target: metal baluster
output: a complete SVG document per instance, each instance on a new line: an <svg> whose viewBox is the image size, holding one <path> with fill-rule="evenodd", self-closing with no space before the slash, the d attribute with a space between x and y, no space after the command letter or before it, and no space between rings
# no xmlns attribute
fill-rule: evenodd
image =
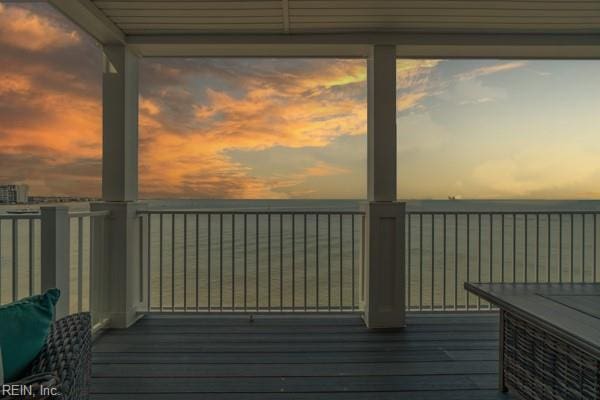
<svg viewBox="0 0 600 400"><path fill-rule="evenodd" d="M493 214L489 213L489 242L490 240L489 247L489 282L492 283L493 281ZM490 309L492 308L492 304L488 302L488 308Z"/></svg>
<svg viewBox="0 0 600 400"><path fill-rule="evenodd" d="M259 215L257 212L256 217L256 283L255 281L256 287L256 311L259 311Z"/></svg>
<svg viewBox="0 0 600 400"><path fill-rule="evenodd" d="M524 225L524 282L528 282L528 216L527 214L523 214L525 227Z"/></svg>
<svg viewBox="0 0 600 400"><path fill-rule="evenodd" d="M597 263L597 214L594 214L594 265L594 269L593 273L594 283L597 282L597 268L598 270Z"/></svg>
<svg viewBox="0 0 600 400"><path fill-rule="evenodd" d="M77 268L78 272L77 279L78 292L77 301L77 308L78 312L82 312L83 292L83 281L82 277L83 269L83 220L82 216L77 218L78 224L78 247Z"/></svg>
<svg viewBox="0 0 600 400"><path fill-rule="evenodd" d="M303 242L304 248L304 258L303 256L304 264L304 311L307 311L307 277L308 273L307 264L307 215L308 214L304 213L303 218L304 222L304 226L303 230L304 238Z"/></svg>
<svg viewBox="0 0 600 400"><path fill-rule="evenodd" d="M29 296L33 295L34 285L34 228L34 220L29 218L29 244L28 248L29 254L28 253L29 269Z"/></svg>
<svg viewBox="0 0 600 400"><path fill-rule="evenodd" d="M360 218L361 218L361 268L364 269L365 261L365 222L366 218L364 214L362 214ZM361 286L361 293L364 293L364 286L363 282L358 282Z"/></svg>
<svg viewBox="0 0 600 400"><path fill-rule="evenodd" d="M582 226L582 239L581 241L582 251L581 266L582 282L585 282L585 214L581 214Z"/></svg>
<svg viewBox="0 0 600 400"><path fill-rule="evenodd" d="M467 265L466 278L467 282L470 282L470 226L470 218L471 214L466 213L466 245L467 249L466 253ZM469 293L465 291L466 305L466 311L469 311L470 306L469 303Z"/></svg>
<svg viewBox="0 0 600 400"><path fill-rule="evenodd" d="M151 220L152 214L148 212L147 217L148 222L147 225L147 280L146 284L147 286L147 295L148 311L151 311L151 251L152 247L151 238ZM90 238L90 259L91 261L93 252L92 252L91 248L94 242L94 238ZM90 233L95 231L91 228L94 222L94 218L90 218ZM91 275L92 264L90 261L90 277ZM91 291L91 284L90 286L90 293ZM90 311L91 309L91 303L90 305Z"/></svg>
<svg viewBox="0 0 600 400"><path fill-rule="evenodd" d="M144 214L138 214L137 217L139 220L139 282L139 303L143 302L144 278L144 224ZM91 237L91 228L90 231L90 239L89 237L90 244L93 239ZM91 226L91 220L94 218L90 216L89 219Z"/></svg>
<svg viewBox="0 0 600 400"><path fill-rule="evenodd" d="M18 219L14 219L12 222L12 268L13 290L12 292L13 296L13 301L17 300L19 295L18 284L18 269L19 265L18 258Z"/></svg>
<svg viewBox="0 0 600 400"><path fill-rule="evenodd" d="M478 219L478 282L482 281L481 277L482 267L481 263L482 245L482 234L481 217L481 213L477 213ZM481 310L481 301L479 295L477 298L477 310Z"/></svg>
<svg viewBox="0 0 600 400"><path fill-rule="evenodd" d="M517 223L516 218L516 214L513 214L513 234L512 238L513 244L512 261L513 265L513 273L512 280L514 284L516 281L516 227Z"/></svg>
<svg viewBox="0 0 600 400"><path fill-rule="evenodd" d="M282 222L283 214L279 214L280 239L280 294L280 311L283 311L283 256L283 227Z"/></svg>
<svg viewBox="0 0 600 400"><path fill-rule="evenodd" d="M343 311L343 233L342 229L343 225L343 214L339 214L339 222L340 244L340 249L339 247L340 253L340 306L340 311Z"/></svg>
<svg viewBox="0 0 600 400"><path fill-rule="evenodd" d="M419 230L420 238L419 242L420 252L420 261L419 284L419 311L422 311L423 293L423 254L424 250L423 241L423 214L419 212Z"/></svg>
<svg viewBox="0 0 600 400"><path fill-rule="evenodd" d="M175 309L175 222L176 224L175 214L171 214L171 270L172 292L171 294L172 306L171 308L173 312Z"/></svg>
<svg viewBox="0 0 600 400"><path fill-rule="evenodd" d="M163 226L164 214L160 213L159 227L160 231L159 236L159 308L162 313L163 310L163 235Z"/></svg>
<svg viewBox="0 0 600 400"><path fill-rule="evenodd" d="M445 311L446 309L446 264L447 242L446 238L447 234L446 230L447 220L447 215L445 212L443 215L443 277L442 300L442 310Z"/></svg>
<svg viewBox="0 0 600 400"><path fill-rule="evenodd" d="M547 281L549 284L550 280L550 276L551 262L550 264L551 256L551 216L548 212L547 217L547 269Z"/></svg>
<svg viewBox="0 0 600 400"><path fill-rule="evenodd" d="M184 312L188 312L187 305L187 214L183 213L184 225L183 247L184 277L184 288L183 292L184 298Z"/></svg>
<svg viewBox="0 0 600 400"><path fill-rule="evenodd" d="M351 281L352 308L351 306L352 311L356 310L355 293L355 216L353 213L351 216L352 242L352 251L351 266L352 268ZM410 288L410 282L409 285Z"/></svg>
<svg viewBox="0 0 600 400"><path fill-rule="evenodd" d="M199 311L199 244L200 246L199 239L199 218L200 214L196 212L195 235L195 275L195 297L196 311Z"/></svg>
<svg viewBox="0 0 600 400"><path fill-rule="evenodd" d="M569 284L574 282L574 218L573 213L570 213L570 228L571 232L570 247L570 255L571 259L570 266L570 280Z"/></svg>
<svg viewBox="0 0 600 400"><path fill-rule="evenodd" d="M559 213L559 266L559 282L562 283L562 274L563 276L562 269L562 255L563 239L562 241L563 233L563 226L562 228L563 222L562 224L563 219L563 215Z"/></svg>
<svg viewBox="0 0 600 400"><path fill-rule="evenodd" d="M292 310L294 311L296 310L295 303L295 265L296 267L295 258L295 252L296 254L295 245L295 240L296 242L295 235L295 214L291 213L292 223Z"/></svg>
<svg viewBox="0 0 600 400"><path fill-rule="evenodd" d="M212 214L208 212L207 217L207 308L208 312L211 312L212 305L211 302L211 288L212 284L211 279L212 250Z"/></svg>
<svg viewBox="0 0 600 400"><path fill-rule="evenodd" d="M407 296L407 300L408 310L411 310L411 289L412 285L411 272L412 272L411 268L412 262L411 264L411 259L412 247L411 242L412 230L411 226L412 214L408 213L406 215L408 219L408 247L407 251L408 255L407 269L408 271Z"/></svg>
<svg viewBox="0 0 600 400"><path fill-rule="evenodd" d="M267 244L268 250L267 254L268 258L268 263L267 261L268 267L268 311L271 311L271 281L272 277L271 270L271 214L267 214L268 222L267 220L268 230L268 234L267 232L268 239Z"/></svg>
<svg viewBox="0 0 600 400"><path fill-rule="evenodd" d="M246 313L247 309L247 215L248 214L244 213L244 290L243 288L244 294L244 310Z"/></svg>
<svg viewBox="0 0 600 400"><path fill-rule="evenodd" d="M432 212L431 217L431 310L434 311L435 299L435 242L435 216Z"/></svg>
<svg viewBox="0 0 600 400"><path fill-rule="evenodd" d="M540 251L539 230L539 215L540 214L536 213L536 283L539 283L539 269L540 265L539 256Z"/></svg>
<svg viewBox="0 0 600 400"><path fill-rule="evenodd" d="M493 214L490 213L489 216L489 270L489 282L492 283L493 281Z"/></svg>
<svg viewBox="0 0 600 400"><path fill-rule="evenodd" d="M235 285L235 215L233 212L231 215L232 220L231 223L231 233L232 231L231 240L231 250L232 264L231 277L232 303L231 308L232 306L232 311L235 311L235 292L236 294Z"/></svg>
<svg viewBox="0 0 600 400"><path fill-rule="evenodd" d="M223 290L224 286L223 271L223 214L219 212L219 309L222 313L223 309Z"/></svg>
<svg viewBox="0 0 600 400"><path fill-rule="evenodd" d="M94 264L94 256L95 252L94 247L95 237L93 234L95 231L95 218L90 216L89 223L89 229L90 235L88 257L89 272L88 277L88 310L92 316L92 320L96 319L95 318L95 312L93 306L94 302L94 298L92 290L94 283L92 280ZM150 305L148 302L148 311L150 311ZM149 297L149 290L148 292L147 292ZM142 237L139 238L142 240Z"/></svg>
<svg viewBox="0 0 600 400"><path fill-rule="evenodd" d="M320 274L319 273L319 214L315 214L316 234L315 249L316 259L316 303L315 308L316 306L316 311L319 311L319 292L320 288L319 281Z"/></svg>
<svg viewBox="0 0 600 400"><path fill-rule="evenodd" d="M327 223L328 235L328 247L327 245L328 251L328 311L331 311L331 221L330 214L327 214L327 219L328 225Z"/></svg>
<svg viewBox="0 0 600 400"><path fill-rule="evenodd" d="M502 223L501 230L501 282L504 283L505 281L505 213L501 214L501 225Z"/></svg>
<svg viewBox="0 0 600 400"><path fill-rule="evenodd" d="M454 246L454 310L457 310L458 304L458 215L456 212L454 215L455 226L454 235L455 239Z"/></svg>

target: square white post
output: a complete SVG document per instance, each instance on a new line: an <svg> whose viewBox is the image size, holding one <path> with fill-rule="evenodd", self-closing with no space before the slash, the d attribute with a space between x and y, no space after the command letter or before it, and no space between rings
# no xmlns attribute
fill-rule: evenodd
<svg viewBox="0 0 600 400"><path fill-rule="evenodd" d="M397 157L396 132L396 50L394 45L376 45L372 47L368 63L368 201L364 208L366 213L365 236L365 264L362 268L364 320L368 328L399 328L405 326L405 261L405 234L404 230L405 204L396 202L396 161Z"/></svg>
<svg viewBox="0 0 600 400"><path fill-rule="evenodd" d="M61 296L59 301L56 306L55 315L56 319L59 319L70 314L70 222L68 212L68 207L64 206L48 207L44 205L41 209L41 286L42 292L52 288L58 288L61 292Z"/></svg>
<svg viewBox="0 0 600 400"><path fill-rule="evenodd" d="M126 47L121 45L104 46L103 97L103 153L102 176L102 197L104 201L137 201L138 195L138 57Z"/></svg>
<svg viewBox="0 0 600 400"><path fill-rule="evenodd" d="M139 248L139 219L136 212L145 206L137 202L138 192L138 57L124 45L110 45L104 47L103 102L103 149L102 192L103 202L90 204L92 210L110 210L107 226L108 233L105 245L105 264L108 269L109 284L102 295L107 297L107 311L110 321L110 326L116 328L127 328L137 320L140 305L139 280L140 273Z"/></svg>

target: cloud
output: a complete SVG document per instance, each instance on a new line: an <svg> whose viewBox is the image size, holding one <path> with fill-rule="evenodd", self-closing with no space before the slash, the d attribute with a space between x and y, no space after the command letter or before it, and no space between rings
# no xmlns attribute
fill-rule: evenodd
<svg viewBox="0 0 600 400"><path fill-rule="evenodd" d="M462 81L474 79L479 77L508 71L516 69L525 67L528 63L525 61L514 61L510 62L492 65L480 67L466 72L460 73L455 76L457 79Z"/></svg>
<svg viewBox="0 0 600 400"><path fill-rule="evenodd" d="M100 69L101 55L91 40L85 39L45 4L19 5L4 5L0 12L0 52L2 56L2 68L0 75L0 181L29 183L34 195L99 195L100 187L101 126Z"/></svg>
<svg viewBox="0 0 600 400"><path fill-rule="evenodd" d="M59 47L66 47L71 46L80 42L80 35L76 30L66 28L52 19L36 13L28 9L16 6L2 6L0 9L0 41L7 45L16 47L30 51L42 51L47 52Z"/></svg>
<svg viewBox="0 0 600 400"><path fill-rule="evenodd" d="M235 161L230 154L233 150L260 151L276 147L289 148L306 148L327 147L336 138L342 136L365 135L366 128L365 84L364 80L365 64L360 60L329 60L326 64L321 60L296 60L305 67L301 69L284 62L270 62L271 75L251 68L246 75L237 72L245 61L225 61L228 72L215 73L214 65L204 63L194 69L186 62L184 76L172 81L173 68L181 68L181 62L169 68L170 60L159 60L160 67L153 63L144 63L142 69L149 69L162 85L143 80L142 85L150 85L153 89L145 91L141 107L142 167L141 184L143 192L153 197L192 195L202 197L218 195L218 197L285 197L293 195L291 189L311 176L327 176L348 172L326 163L319 163L298 173L279 174L258 178L253 176L251 167ZM197 85L199 68L213 76L213 80L203 79L202 87L193 91L180 89ZM167 77L161 78L156 71L166 71ZM182 96L188 98L188 102L181 103ZM235 81L234 90L227 86ZM177 120L174 115L184 116Z"/></svg>
<svg viewBox="0 0 600 400"><path fill-rule="evenodd" d="M350 173L351 171L345 168L341 168L327 163L322 161L321 161L310 167L303 170L300 174L300 176L316 177L331 176Z"/></svg>
<svg viewBox="0 0 600 400"><path fill-rule="evenodd" d="M522 198L557 197L569 198L584 197L596 188L595 179L600 173L596 154L583 148L578 145L561 143L546 143L544 146L517 151L511 157L492 159L483 162L473 169L472 176L476 185L480 185L488 193L492 193L496 196Z"/></svg>
<svg viewBox="0 0 600 400"><path fill-rule="evenodd" d="M426 92L411 92L397 97L397 111L399 112L403 111L408 110L415 107L421 103L419 102L429 94Z"/></svg>

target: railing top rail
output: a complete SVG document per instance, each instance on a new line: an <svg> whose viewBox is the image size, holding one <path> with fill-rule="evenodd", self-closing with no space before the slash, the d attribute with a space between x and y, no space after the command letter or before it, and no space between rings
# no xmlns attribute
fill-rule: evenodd
<svg viewBox="0 0 600 400"><path fill-rule="evenodd" d="M457 211L453 210L437 211L415 211L414 210L405 212L408 214L419 215L456 215L454 214L465 215L469 214L474 215L515 215L546 215L571 214L576 215L587 214L585 215L594 214L600 214L600 210L556 210L534 211L513 210L507 211Z"/></svg>
<svg viewBox="0 0 600 400"><path fill-rule="evenodd" d="M0 220L25 220L40 219L42 214L33 212L34 213L18 214L0 214Z"/></svg>
<svg viewBox="0 0 600 400"><path fill-rule="evenodd" d="M364 211L356 210L341 211L337 210L255 210L257 209L243 210L237 209L233 210L195 209L179 209L177 210L142 210L138 211L138 214L153 214L157 215L164 214L211 214L215 215L224 214L224 215L231 214L241 215L245 214L250 215L332 215L364 215Z"/></svg>
<svg viewBox="0 0 600 400"><path fill-rule="evenodd" d="M81 211L69 212L69 217L93 217L106 216L110 215L110 211L106 210L102 210L100 211Z"/></svg>

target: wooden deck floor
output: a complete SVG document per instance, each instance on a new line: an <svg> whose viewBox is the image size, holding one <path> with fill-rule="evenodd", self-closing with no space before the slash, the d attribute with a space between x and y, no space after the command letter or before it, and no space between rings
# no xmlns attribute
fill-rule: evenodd
<svg viewBox="0 0 600 400"><path fill-rule="evenodd" d="M366 329L358 316L257 316L252 323L247 316L147 316L129 329L109 331L95 342L93 358L92 399L214 399L218 400L241 399L265 400L274 399L384 399L437 400L474 399L481 400L510 398L497 391L497 316L493 314L411 314L407 328L400 332L371 332Z"/></svg>

